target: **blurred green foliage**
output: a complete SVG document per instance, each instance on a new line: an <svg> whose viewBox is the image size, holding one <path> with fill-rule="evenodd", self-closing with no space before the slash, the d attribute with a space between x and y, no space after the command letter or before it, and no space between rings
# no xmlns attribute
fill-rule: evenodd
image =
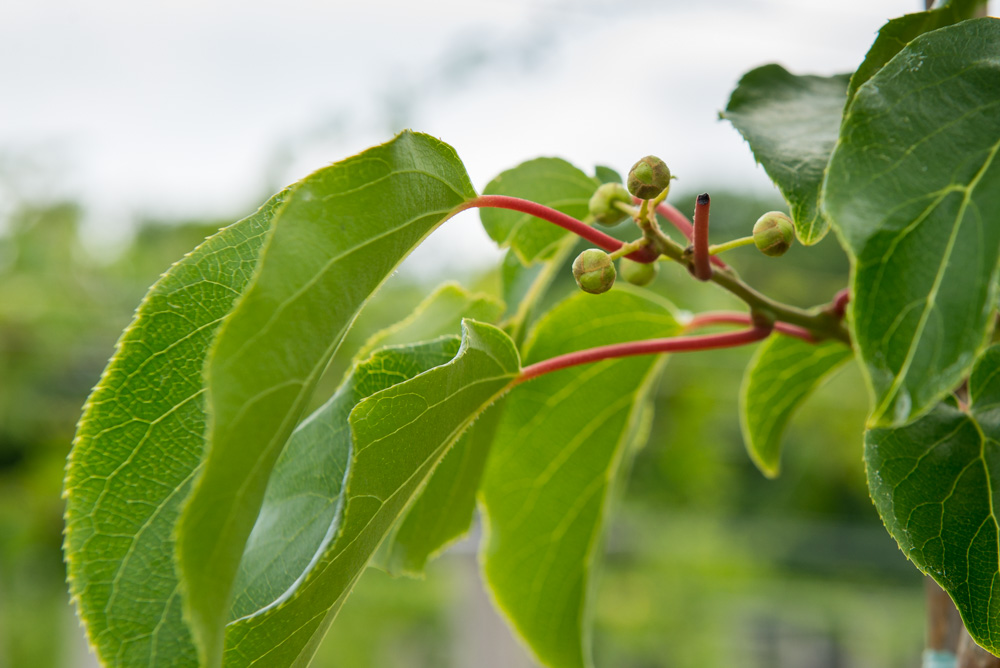
<svg viewBox="0 0 1000 668"><path fill-rule="evenodd" d="M655 397L658 405L649 444L635 456L628 492L613 519L608 542L609 557L599 590L596 639L598 665L619 667L916 665L923 630L921 580L884 531L868 498L861 456L861 433L868 398L853 364L811 400L789 426L782 477L768 482L753 466L743 450L736 410L739 384L750 349L674 356ZM127 247L114 258L94 258L81 244L81 209L72 203L19 206L0 226L0 398L0 666L79 666L83 643L68 606L60 551L62 470L81 406L145 290L167 267L223 223L216 221L144 221ZM433 564L425 581L395 580L373 570L362 580L317 656L317 666L401 668L459 665L460 647L470 633L464 607L478 600L471 547ZM846 284L848 265L834 238L809 249L796 246L781 259L763 257L751 247L734 250L725 257L752 284L771 296L804 306L823 303ZM403 273L395 275L361 316L326 374L320 393L333 391L352 355L372 333L403 318L432 287ZM712 241L746 235L761 212L784 207L778 199L712 191ZM741 307L722 291L692 281L679 266L665 266L651 287L689 311ZM475 277L453 276L471 288L501 294L496 271ZM553 302L576 288L567 266L546 299ZM693 210L695 193L670 196L682 212ZM627 224L614 230L630 236Z"/></svg>

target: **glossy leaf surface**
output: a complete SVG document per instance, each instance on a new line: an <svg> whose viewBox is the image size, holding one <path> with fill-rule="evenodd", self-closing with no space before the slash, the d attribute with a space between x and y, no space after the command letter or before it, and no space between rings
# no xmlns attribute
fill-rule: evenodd
<svg viewBox="0 0 1000 668"><path fill-rule="evenodd" d="M849 319L875 397L871 425L900 425L922 414L961 382L984 345L996 303L996 270L1000 240L1000 162L996 160L1000 145L1000 20L976 19L919 36L859 89L845 117L841 140L831 160L825 191L825 207L855 261Z"/></svg>
<svg viewBox="0 0 1000 668"><path fill-rule="evenodd" d="M742 77L721 117L731 122L748 143L756 159L778 187L789 204L797 236L805 245L816 243L827 234L828 224L819 207L819 198L826 167L838 136L850 74L827 77L793 75L779 65L771 64L752 70Z"/></svg>
<svg viewBox="0 0 1000 668"><path fill-rule="evenodd" d="M507 398L482 490L485 536L481 552L487 581L501 610L543 664L555 667L590 665L589 609L594 575L600 560L603 523L628 449L643 424L644 402L664 358L644 356L609 360L547 374L516 387ZM646 292L617 287L600 297L578 293L558 305L541 319L525 345L525 362L535 362L585 348L631 340L675 335L680 328L669 305Z"/></svg>
<svg viewBox="0 0 1000 668"><path fill-rule="evenodd" d="M353 449L348 419L353 408L363 399L452 360L459 348L460 337L445 337L422 345L378 350L354 368L332 398L299 425L275 465L260 512L241 561L230 617L236 619L254 614L287 594L334 538L340 528Z"/></svg>
<svg viewBox="0 0 1000 668"><path fill-rule="evenodd" d="M376 556L373 565L394 574L421 574L426 561L469 530L475 508L475 496L492 439L492 434L497 408L492 406L458 440L435 470L417 499L406 512ZM503 310L503 303L487 295L470 293L457 284L447 282L421 303L411 316L372 337L365 348L389 341L395 344L417 342L459 331L461 319L465 318L492 323L498 320Z"/></svg>
<svg viewBox="0 0 1000 668"><path fill-rule="evenodd" d="M451 362L431 369L363 399L350 411L349 424L353 451L342 520L335 539L318 555L304 579L275 604L230 624L226 634L226 666L268 665L279 666L301 665L309 659L353 587L389 531L447 451L469 424L502 393L519 371L518 355L510 339L500 329L468 320L464 323L462 345ZM397 374L388 358L377 373L406 378L409 372Z"/></svg>
<svg viewBox="0 0 1000 668"><path fill-rule="evenodd" d="M911 41L923 33L945 27L973 17L977 8L984 4L983 0L952 0L942 7L928 11L909 14L890 20L879 31L878 36L866 55L865 59L851 78L847 99L852 100L858 88L868 80Z"/></svg>
<svg viewBox="0 0 1000 668"><path fill-rule="evenodd" d="M477 495L493 441L496 427L506 402L502 397L472 424L443 458L417 499L408 510L387 541L378 566L395 575L422 575L427 562L469 531L475 511Z"/></svg>
<svg viewBox="0 0 1000 668"><path fill-rule="evenodd" d="M981 646L1000 654L1000 592L996 586L1000 578L1000 555L996 509L1000 492L1000 347L990 348L979 362L969 382L970 411L962 411L951 401L940 404L918 421L903 428L879 428L866 432L865 455L869 487L879 514L905 554L923 571L931 576L951 595L971 635Z"/></svg>
<svg viewBox="0 0 1000 668"><path fill-rule="evenodd" d="M599 185L598 181L567 162L557 158L538 158L501 173L484 188L483 194L509 195L526 199L549 206L575 218L582 220L589 215L589 199ZM490 237L502 247L510 247L524 265L551 257L560 241L570 233L550 223L516 211L494 208L480 208L480 215L483 225Z"/></svg>
<svg viewBox="0 0 1000 668"><path fill-rule="evenodd" d="M837 369L853 355L851 349L839 342L834 341L812 344L790 336L772 335L760 345L746 370L740 394L740 419L744 441L751 459L767 477L776 477L780 470L782 438L786 426L797 408Z"/></svg>

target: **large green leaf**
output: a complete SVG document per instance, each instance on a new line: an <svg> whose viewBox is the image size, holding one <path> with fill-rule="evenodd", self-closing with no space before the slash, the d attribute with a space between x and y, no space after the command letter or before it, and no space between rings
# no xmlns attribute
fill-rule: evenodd
<svg viewBox="0 0 1000 668"><path fill-rule="evenodd" d="M548 374L516 387L507 398L481 492L486 533L481 551L485 573L498 605L543 664L554 667L590 665L589 631L590 593L601 550L601 533L616 479L632 440L648 421L643 420L645 399L664 359L647 356L614 359ZM593 346L676 334L680 328L668 303L637 289L616 289L599 297L578 293L561 303L539 321L525 347L525 361L534 362Z"/></svg>
<svg viewBox="0 0 1000 668"><path fill-rule="evenodd" d="M501 279L504 298L509 310L504 322L504 328L519 345L533 316L539 310L541 302L557 277L558 271L566 265L572 252L579 240L574 236L568 235L557 244L550 258L525 267L511 249L505 257L501 269Z"/></svg>
<svg viewBox="0 0 1000 668"><path fill-rule="evenodd" d="M539 158L524 163L497 176L484 189L484 194L508 195L528 199L548 206L581 220L589 215L589 199L599 185L598 181L565 161L557 158ZM551 257L560 241L570 233L553 224L519 212L495 208L480 208L480 215L483 225L490 237L500 245L510 247L524 265Z"/></svg>
<svg viewBox="0 0 1000 668"><path fill-rule="evenodd" d="M492 431L501 401L492 407L467 430L450 450L436 469L417 499L406 512L376 556L373 565L395 574L421 574L428 559L469 530L475 508L475 496L492 439ZM485 294L471 294L457 284L447 283L425 299L409 317L372 337L366 347L391 342L395 344L415 342L457 331L462 318L491 322L495 322L503 312L503 303Z"/></svg>
<svg viewBox="0 0 1000 668"><path fill-rule="evenodd" d="M460 323L465 318L492 324L497 323L504 310L504 303L487 293L471 293L456 282L446 282L438 287L419 304L410 315L393 325L372 335L355 356L359 359L364 357L377 348L425 341L449 334L457 335L460 331Z"/></svg>
<svg viewBox="0 0 1000 668"><path fill-rule="evenodd" d="M878 36L866 55L865 59L851 78L848 94L848 102L852 99L860 86L869 79L910 42L921 34L957 23L974 16L978 7L985 5L985 0L952 0L943 6L932 10L905 15L889 21L879 31Z"/></svg>
<svg viewBox="0 0 1000 668"><path fill-rule="evenodd" d="M1000 162L995 160L1000 147L1000 20L979 18L919 36L859 89L845 117L841 138L831 159L824 195L825 208L854 259L849 322L875 397L871 425L900 425L926 411L963 379L986 340L996 302L996 271L1000 241Z"/></svg>
<svg viewBox="0 0 1000 668"><path fill-rule="evenodd" d="M70 588L93 647L105 666L196 665L196 652L188 629L183 620L174 563L173 529L203 453L203 434L206 420L200 370L216 330L252 277L262 242L287 193L280 193L252 216L220 231L172 267L151 289L116 347L116 353L88 401L70 454L65 483L66 511L65 550Z"/></svg>
<svg viewBox="0 0 1000 668"><path fill-rule="evenodd" d="M428 561L469 531L475 510L477 493L491 448L497 424L506 400L500 399L497 403L487 409L446 454L420 494L384 545L378 566L395 575L421 576Z"/></svg>
<svg viewBox="0 0 1000 668"><path fill-rule="evenodd" d="M292 666L306 663L382 541L449 448L473 419L502 393L519 371L518 355L511 340L498 328L465 320L462 345L453 360L380 391L360 401L350 412L349 424L353 450L340 525L327 534L335 537L315 558L306 574L269 606L231 623L226 631L226 666ZM370 373L405 378L418 368L398 372L390 354L383 369L372 368Z"/></svg>
<svg viewBox="0 0 1000 668"><path fill-rule="evenodd" d="M778 187L789 204L797 235L804 244L816 243L825 236L829 226L818 205L825 169L838 136L850 74L827 77L793 75L779 65L771 64L752 70L742 77L721 117L731 122L749 144L754 156Z"/></svg>
<svg viewBox="0 0 1000 668"><path fill-rule="evenodd" d="M205 666L219 663L232 583L274 461L292 430L314 382L363 302L421 239L475 193L451 148L425 135L405 133L389 143L322 170L269 202L258 214L218 234L172 268L149 293L88 404L71 457L66 481L67 511L66 551L72 589L99 656L112 665L191 665L197 653ZM191 482L202 472L197 492Z"/></svg>
<svg viewBox="0 0 1000 668"><path fill-rule="evenodd" d="M232 587L245 544L257 516L272 466L293 430L317 380L361 307L413 248L466 201L476 196L464 168L450 147L426 135L403 133L391 142L320 170L297 184L277 215L254 280L220 329L205 368L209 420L206 455L198 478L178 524L176 549L187 615L204 663L212 667L220 661Z"/></svg>
<svg viewBox="0 0 1000 668"><path fill-rule="evenodd" d="M780 469L781 441L784 430L795 411L838 367L852 356L852 350L836 340L813 344L788 336L772 336L761 344L746 370L740 394L740 416L742 432L749 456L761 472L770 477L776 477Z"/></svg>
<svg viewBox="0 0 1000 668"><path fill-rule="evenodd" d="M989 349L977 364L969 383L970 410L961 410L951 401L939 405L917 422L902 428L879 428L866 432L865 455L871 496L886 526L905 554L923 571L933 577L953 599L972 637L992 653L1000 653L1000 556L997 508L1000 492L1000 346Z"/></svg>
<svg viewBox="0 0 1000 668"><path fill-rule="evenodd" d="M276 463L255 525L246 546L235 585L230 618L236 619L250 615L273 603L288 592L307 571L310 563L328 547L340 528L353 449L348 419L353 408L364 398L453 360L461 340L456 336L409 347L386 348L374 353L354 368L332 398L299 425Z"/></svg>

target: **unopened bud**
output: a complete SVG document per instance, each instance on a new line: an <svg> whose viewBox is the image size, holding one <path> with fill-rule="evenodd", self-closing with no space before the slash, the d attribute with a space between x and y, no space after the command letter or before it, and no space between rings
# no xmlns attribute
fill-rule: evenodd
<svg viewBox="0 0 1000 668"><path fill-rule="evenodd" d="M575 280L583 291L593 294L600 294L609 290L615 282L616 273L613 262L607 253L599 249L586 249L574 261L572 269Z"/></svg>
<svg viewBox="0 0 1000 668"><path fill-rule="evenodd" d="M637 262L624 257L620 260L619 267L620 274L625 280L634 285L643 286L647 285L654 280L658 273L659 267L657 262L645 263Z"/></svg>
<svg viewBox="0 0 1000 668"><path fill-rule="evenodd" d="M753 240L758 249L766 255L774 257L782 255L789 249L794 240L794 228L792 222L788 216L781 212L773 211L764 214L758 219L753 228Z"/></svg>
<svg viewBox="0 0 1000 668"><path fill-rule="evenodd" d="M619 183L605 183L596 190L589 201L589 211L597 223L608 226L616 225L627 217L626 213L615 207L615 201L630 205L634 202L625 187Z"/></svg>
<svg viewBox="0 0 1000 668"><path fill-rule="evenodd" d="M633 165L628 175L627 184L629 192L637 198L648 200L655 198L668 188L671 177L670 171L666 164L659 158L654 156L646 156Z"/></svg>

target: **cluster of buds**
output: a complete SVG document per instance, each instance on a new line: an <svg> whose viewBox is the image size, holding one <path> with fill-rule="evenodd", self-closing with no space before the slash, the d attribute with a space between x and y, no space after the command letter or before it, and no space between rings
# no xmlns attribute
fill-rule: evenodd
<svg viewBox="0 0 1000 668"><path fill-rule="evenodd" d="M589 213L595 222L607 226L616 225L634 214L633 199L659 202L663 200L669 188L671 173L664 161L654 156L646 156L634 164L628 174L626 187L619 183L605 183L596 190L589 201ZM573 262L573 275L580 289L592 294L602 294L612 287L619 272L629 283L641 286L650 284L658 274L658 262L637 262L622 256L617 273L613 259L624 252L620 250L612 256L596 247L582 252ZM773 211L760 216L753 228L752 241L761 252L772 257L783 255L791 246L795 237L794 227L790 218L784 213ZM751 242L751 238L747 237L722 245L732 247ZM703 240L702 252L707 267L709 248ZM705 200L707 216L707 195L703 195ZM707 217L704 224L707 235ZM641 210L646 211L645 201ZM695 243L695 253L699 249ZM698 223L696 210L696 229Z"/></svg>

